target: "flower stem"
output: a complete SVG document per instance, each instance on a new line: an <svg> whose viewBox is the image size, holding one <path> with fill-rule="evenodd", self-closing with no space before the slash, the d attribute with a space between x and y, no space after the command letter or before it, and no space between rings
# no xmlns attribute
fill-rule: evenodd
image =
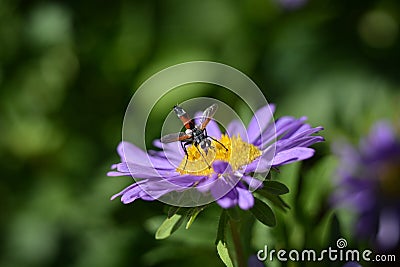
<svg viewBox="0 0 400 267"><path fill-rule="evenodd" d="M244 258L243 252L243 248L241 242L241 240L239 232L239 226L237 222L235 220L231 219L230 221L231 231L234 247L236 254L236 258L238 266L239 267L246 267L246 262Z"/></svg>

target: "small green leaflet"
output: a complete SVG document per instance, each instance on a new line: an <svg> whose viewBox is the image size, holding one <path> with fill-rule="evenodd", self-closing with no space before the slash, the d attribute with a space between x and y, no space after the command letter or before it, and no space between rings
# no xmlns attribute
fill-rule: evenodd
<svg viewBox="0 0 400 267"><path fill-rule="evenodd" d="M280 195L278 195L271 193L267 190L265 188L261 188L256 191L256 193L270 201L275 206L279 208L284 211L286 211L286 209L290 209L290 206L282 199Z"/></svg>
<svg viewBox="0 0 400 267"><path fill-rule="evenodd" d="M228 250L225 244L221 241L219 241L217 245L217 251L219 256L224 263L227 267L233 267L233 264L228 252Z"/></svg>
<svg viewBox="0 0 400 267"><path fill-rule="evenodd" d="M260 200L256 198L255 197L255 202L254 206L250 210L253 215L262 223L268 226L272 227L276 225L276 219L274 214L272 210L267 204Z"/></svg>
<svg viewBox="0 0 400 267"><path fill-rule="evenodd" d="M287 186L280 182L267 180L268 181L264 181L264 186L262 189L272 194L277 195L281 195L289 193L289 189Z"/></svg>
<svg viewBox="0 0 400 267"><path fill-rule="evenodd" d="M178 229L183 222L184 218L183 216L178 214L175 214L171 217L166 219L160 226L156 232L155 237L157 239L164 239L168 237L174 232Z"/></svg>

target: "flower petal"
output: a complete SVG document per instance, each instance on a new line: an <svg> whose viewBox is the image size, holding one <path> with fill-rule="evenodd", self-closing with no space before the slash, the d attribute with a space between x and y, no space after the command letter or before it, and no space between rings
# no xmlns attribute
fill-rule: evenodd
<svg viewBox="0 0 400 267"><path fill-rule="evenodd" d="M247 210L253 207L254 205L254 198L251 192L250 192L246 189L238 187L236 187L236 189L238 193L238 204L241 209L246 210Z"/></svg>
<svg viewBox="0 0 400 267"><path fill-rule="evenodd" d="M273 140L278 139L284 139L289 137L288 133L293 133L301 127L306 119L305 117L298 119L289 116L285 116L280 118L275 122L275 132L272 127L268 127L269 129L263 133L263 144L268 144L272 142Z"/></svg>
<svg viewBox="0 0 400 267"><path fill-rule="evenodd" d="M263 133L267 126L271 121L272 115L275 109L274 105L266 105L255 112L255 113L248 126L247 132L248 134L249 142L252 143Z"/></svg>
<svg viewBox="0 0 400 267"><path fill-rule="evenodd" d="M272 163L274 156L275 150L274 152L274 147L269 147L269 148L263 151L261 156L246 166L245 171L245 173L253 172L257 172L260 173L269 171L269 170L272 165Z"/></svg>
<svg viewBox="0 0 400 267"><path fill-rule="evenodd" d="M212 165L213 168L215 172L219 174L223 174L223 173L232 171L232 169L228 162L217 160L215 160Z"/></svg>
<svg viewBox="0 0 400 267"><path fill-rule="evenodd" d="M111 199L112 200L120 196L121 196L121 201L126 204L129 203L130 203L139 198L143 192L142 188L140 187L141 183L142 185L146 183L148 181L146 180L141 180L129 186L120 192L112 196Z"/></svg>
<svg viewBox="0 0 400 267"><path fill-rule="evenodd" d="M131 176L131 174L129 173L123 173L116 171L109 171L107 174L107 176L113 177L122 176Z"/></svg>
<svg viewBox="0 0 400 267"><path fill-rule="evenodd" d="M208 124L206 128L207 132L208 135L213 137L216 138L220 138L222 134L220 129L217 123L213 120L211 120Z"/></svg>
<svg viewBox="0 0 400 267"><path fill-rule="evenodd" d="M218 177L219 176L215 173L214 173L209 177L203 178L198 184L196 187L197 190L204 193L210 190L211 186L212 188L213 186L216 181Z"/></svg>
<svg viewBox="0 0 400 267"><path fill-rule="evenodd" d="M238 120L235 119L230 122L227 128L227 134L230 136L236 136L240 135L240 136L243 140L247 140L247 132L243 123Z"/></svg>
<svg viewBox="0 0 400 267"><path fill-rule="evenodd" d="M312 157L314 154L314 149L301 147L298 147L282 151L277 154L274 158L273 161L272 166L277 166L303 160Z"/></svg>
<svg viewBox="0 0 400 267"><path fill-rule="evenodd" d="M219 177L214 184L214 186L210 188L210 191L212 195L219 205L224 208L229 208L234 206L237 202L237 193L233 185L229 183L224 179L225 178Z"/></svg>
<svg viewBox="0 0 400 267"><path fill-rule="evenodd" d="M264 182L258 179L247 175L243 175L242 178L248 185L250 190L252 191L256 191L255 190L262 187Z"/></svg>
<svg viewBox="0 0 400 267"><path fill-rule="evenodd" d="M277 153L281 152L281 151L290 149L296 147L307 147L313 144L324 141L324 138L321 136L308 136L306 137L297 138L289 139L282 139L277 141L276 144L276 149Z"/></svg>
<svg viewBox="0 0 400 267"><path fill-rule="evenodd" d="M144 166L133 163L123 162L118 164L117 165L117 171L125 174L129 174L134 177L143 178L153 178L170 177L177 176L178 174L175 170L169 169L160 169L148 166Z"/></svg>
<svg viewBox="0 0 400 267"><path fill-rule="evenodd" d="M128 142L124 141L123 141L118 145L117 150L119 155L120 155L122 163L123 162L134 162L140 164L146 165L149 162L147 153L143 151L143 150L132 144Z"/></svg>
<svg viewBox="0 0 400 267"><path fill-rule="evenodd" d="M237 203L237 199L232 197L232 198L229 196L227 195L218 199L217 200L218 205L225 209L231 208L235 206Z"/></svg>

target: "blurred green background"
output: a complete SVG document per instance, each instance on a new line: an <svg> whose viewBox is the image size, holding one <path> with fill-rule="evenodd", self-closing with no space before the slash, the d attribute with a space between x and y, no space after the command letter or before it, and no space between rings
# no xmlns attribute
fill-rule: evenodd
<svg viewBox="0 0 400 267"><path fill-rule="evenodd" d="M112 1L22 1L0 0L0 158L1 166L0 195L0 266L189 266L222 266L214 247L218 216L218 207L211 208L202 214L190 230L182 230L166 241L154 241L154 231L165 216L163 204L138 201L129 206L108 198L132 181L128 178L113 178L105 176L111 164L119 161L115 149L120 140L124 112L136 88L154 73L174 64L195 60L209 60L228 64L247 74L263 91L269 102L277 104L277 117L284 115L307 116L312 126L323 125L327 143L317 145L317 155L311 160L283 168L280 178L292 191L286 200L295 206L287 213L278 214L278 227L272 230L259 225L247 230L258 235L250 242L254 252L268 245L279 244L285 247L325 247L329 242L325 227L335 220L329 212L323 213L334 175L334 158L329 156L331 143L344 138L356 141L367 132L374 120L385 118L393 121L399 117L400 51L399 38L400 2L395 0L378 1L276 0ZM213 95L212 90L206 87L199 93L224 100L224 94ZM165 106L164 113L154 117L154 125L159 125L171 107ZM158 137L158 127L147 133L152 138Z"/></svg>

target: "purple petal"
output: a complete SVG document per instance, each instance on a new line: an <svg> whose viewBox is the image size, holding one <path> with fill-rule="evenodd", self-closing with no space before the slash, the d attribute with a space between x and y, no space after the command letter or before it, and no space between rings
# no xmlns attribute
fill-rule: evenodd
<svg viewBox="0 0 400 267"><path fill-rule="evenodd" d="M209 177L205 176L189 175L178 175L168 178L167 177L167 181L172 184L187 188L192 186L196 183Z"/></svg>
<svg viewBox="0 0 400 267"><path fill-rule="evenodd" d="M243 123L238 120L235 120L231 121L227 128L227 132L229 136L236 136L240 135L243 140L247 139L247 132Z"/></svg>
<svg viewBox="0 0 400 267"><path fill-rule="evenodd" d="M246 189L238 187L236 187L236 189L238 193L238 204L241 209L246 210L247 210L253 207L254 205L254 198L252 194Z"/></svg>
<svg viewBox="0 0 400 267"><path fill-rule="evenodd" d="M141 192L140 189L136 188L135 189L128 192L123 195L122 194L121 200L124 204L128 204L131 203L140 197L139 193Z"/></svg>
<svg viewBox="0 0 400 267"><path fill-rule="evenodd" d="M146 181L144 180L137 182L133 184L132 184L121 191L119 193L115 194L111 197L111 200L113 200L118 197L124 194L130 190L132 190L134 188L138 187L139 183L142 183Z"/></svg>
<svg viewBox="0 0 400 267"><path fill-rule="evenodd" d="M129 173L123 173L115 171L109 171L107 174L107 176L113 177L122 176L131 176L131 174Z"/></svg>
<svg viewBox="0 0 400 267"><path fill-rule="evenodd" d="M222 134L220 129L217 123L213 120L211 120L208 124L206 128L207 132L208 135L218 139L219 138L220 138Z"/></svg>
<svg viewBox="0 0 400 267"><path fill-rule="evenodd" d="M250 190L254 191L255 190L261 187L262 187L263 183L264 182L256 178L246 175L245 174L242 178L248 185Z"/></svg>
<svg viewBox="0 0 400 267"><path fill-rule="evenodd" d="M278 152L296 147L307 147L313 144L324 141L324 138L320 136L309 136L305 137L289 139L282 139L277 141L276 144L276 151Z"/></svg>
<svg viewBox="0 0 400 267"><path fill-rule="evenodd" d="M275 140L278 139L283 139L288 138L290 133L293 133L304 125L305 118L296 119L293 117L287 116L286 116L279 118L275 123L275 129L271 127L268 127L271 129L269 129L263 133L262 138L262 142L265 148L265 144L269 144Z"/></svg>
<svg viewBox="0 0 400 267"><path fill-rule="evenodd" d="M154 167L162 168L162 167L166 168L175 169L178 167L185 156L183 154L182 156L178 153L167 150L162 150L164 151L149 151L149 154L153 153L151 160Z"/></svg>
<svg viewBox="0 0 400 267"><path fill-rule="evenodd" d="M292 138L296 137L297 138L308 136L310 135L318 132L324 130L324 128L320 126L313 128L310 129L310 126L308 124L304 124L305 128L308 128L306 129L301 129L292 134Z"/></svg>
<svg viewBox="0 0 400 267"><path fill-rule="evenodd" d="M223 173L232 171L231 167L230 167L229 163L223 161L217 160L215 160L212 165L213 168L215 172L219 174L223 174Z"/></svg>
<svg viewBox="0 0 400 267"><path fill-rule="evenodd" d="M143 150L128 142L123 141L118 145L117 150L119 155L120 155L122 163L123 162L134 162L138 164L140 164L147 165L149 161L148 156Z"/></svg>
<svg viewBox="0 0 400 267"><path fill-rule="evenodd" d="M214 184L214 186L210 188L211 193L213 197L217 200L217 202L220 206L224 208L228 208L233 206L236 205L237 201L237 193L234 188L234 185L233 185L229 183L225 180L226 179L219 177Z"/></svg>
<svg viewBox="0 0 400 267"><path fill-rule="evenodd" d="M217 200L216 201L221 207L227 209L227 208L231 208L237 205L238 198L237 191L234 189L233 189L227 193L223 196L218 198L218 199L213 195Z"/></svg>
<svg viewBox="0 0 400 267"><path fill-rule="evenodd" d="M307 119L306 117L302 117L298 119L289 116L285 116L278 119L276 123L276 134L278 137L278 139L284 138L288 138L289 137L295 133L305 125L309 128L310 127L308 124L304 124L304 123Z"/></svg>
<svg viewBox="0 0 400 267"><path fill-rule="evenodd" d="M227 195L225 196L220 198L216 201L218 204L220 206L225 209L231 208L235 206L237 202L237 199L235 198L231 198L231 197Z"/></svg>
<svg viewBox="0 0 400 267"><path fill-rule="evenodd" d="M139 165L132 163L123 162L118 164L117 165L117 171L122 173L129 174L134 177L141 178L155 178L176 176L179 174L174 171L175 170L167 169L157 169L152 167Z"/></svg>
<svg viewBox="0 0 400 267"><path fill-rule="evenodd" d="M175 162L182 160L185 156L184 151L182 150L180 142L165 143L161 143L158 138L157 140L153 141L153 145L157 147L162 149L163 150L154 152L158 155L168 158L170 161Z"/></svg>
<svg viewBox="0 0 400 267"><path fill-rule="evenodd" d="M248 134L249 142L252 143L263 133L267 126L270 122L275 108L274 105L266 105L255 112L255 113L248 126L247 132Z"/></svg>
<svg viewBox="0 0 400 267"><path fill-rule="evenodd" d="M206 193L204 192L210 191L211 187L213 187L218 177L219 176L215 173L214 173L209 177L207 177L201 180L195 188L201 192Z"/></svg>
<svg viewBox="0 0 400 267"><path fill-rule="evenodd" d="M279 152L274 158L273 161L272 166L277 166L303 160L312 157L314 154L314 149L301 147L297 147L291 149Z"/></svg>
<svg viewBox="0 0 400 267"><path fill-rule="evenodd" d="M264 151L263 150L263 154L252 162L246 166L245 173L254 172L258 172L260 173L269 171L269 170L272 165L273 155L274 151L273 147L271 147Z"/></svg>
<svg viewBox="0 0 400 267"><path fill-rule="evenodd" d="M118 197L122 195L121 200L123 203L128 203L132 202L138 198L140 198L140 193L144 191L142 189L139 185L144 184L148 181L146 180L142 180L140 181L135 183L129 186L120 192L116 194L111 197L111 200L113 200Z"/></svg>

